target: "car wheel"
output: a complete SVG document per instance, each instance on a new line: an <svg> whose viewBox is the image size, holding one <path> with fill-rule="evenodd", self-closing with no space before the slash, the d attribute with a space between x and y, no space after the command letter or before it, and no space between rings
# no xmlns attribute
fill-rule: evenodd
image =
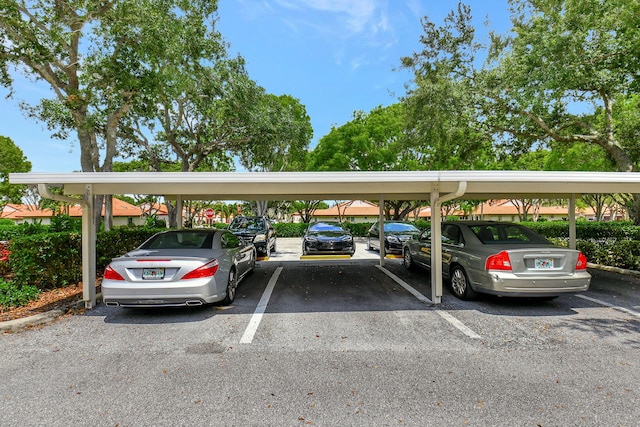
<svg viewBox="0 0 640 427"><path fill-rule="evenodd" d="M403 264L406 269L410 270L414 269L415 265L412 258L411 254L408 248L404 250L403 257Z"/></svg>
<svg viewBox="0 0 640 427"><path fill-rule="evenodd" d="M275 239L272 247L271 252L277 252L277 242Z"/></svg>
<svg viewBox="0 0 640 427"><path fill-rule="evenodd" d="M462 267L458 266L454 266L451 272L451 288L455 296L463 300L471 300L475 298L477 294L471 287L466 273Z"/></svg>
<svg viewBox="0 0 640 427"><path fill-rule="evenodd" d="M236 293L237 285L237 279L235 269L232 268L230 271L229 276L226 292L226 296L222 303L226 305L230 304L234 301Z"/></svg>
<svg viewBox="0 0 640 427"><path fill-rule="evenodd" d="M370 251L374 250L373 246L371 244L371 240L372 239L368 238L367 243L367 249Z"/></svg>

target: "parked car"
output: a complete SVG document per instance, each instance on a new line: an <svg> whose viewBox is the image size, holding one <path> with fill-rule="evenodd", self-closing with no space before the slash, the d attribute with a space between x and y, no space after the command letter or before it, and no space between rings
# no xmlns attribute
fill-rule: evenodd
<svg viewBox="0 0 640 427"><path fill-rule="evenodd" d="M467 300L472 299L479 293L521 297L522 296L553 298L565 293L575 293L589 290L591 276L587 271L587 259L580 251L556 246L533 231L519 224L488 221L455 221L442 223L442 252L443 276L450 281L453 293L459 298ZM403 263L406 268L411 268L416 265L427 268L431 267L431 230L426 230L418 238L407 241L403 249Z"/></svg>
<svg viewBox="0 0 640 427"><path fill-rule="evenodd" d="M412 223L404 221L390 221L388 222L384 222L383 233L384 231L384 237L385 253L393 253L402 254L402 250L404 242L420 234L420 230L413 225ZM371 226L368 232L368 250L380 250L380 246L379 233L380 229L378 221Z"/></svg>
<svg viewBox="0 0 640 427"><path fill-rule="evenodd" d="M269 218L262 216L253 216L249 217L243 216L238 216L233 219L228 228L231 232L238 236L243 240L254 245L259 255L269 257L272 252L276 252L277 248L277 243L276 232Z"/></svg>
<svg viewBox="0 0 640 427"><path fill-rule="evenodd" d="M144 307L195 306L218 302L229 304L234 301L237 286L244 277L253 272L256 262L256 251L252 245L243 241L227 230L198 229L166 231L155 234L136 249L112 260L105 270L102 285L103 300L107 306Z"/></svg>
<svg viewBox="0 0 640 427"><path fill-rule="evenodd" d="M340 222L317 222L309 225L303 238L302 249L303 255L316 254L346 254L353 255L355 252L355 242L351 233Z"/></svg>

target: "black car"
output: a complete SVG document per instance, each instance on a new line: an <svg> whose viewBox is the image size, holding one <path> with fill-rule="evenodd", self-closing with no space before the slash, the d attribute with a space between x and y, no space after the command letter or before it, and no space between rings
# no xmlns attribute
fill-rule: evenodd
<svg viewBox="0 0 640 427"><path fill-rule="evenodd" d="M341 223L335 222L317 222L309 225L303 238L302 249L303 255L316 254L344 254L353 255L355 252L355 243L352 235Z"/></svg>
<svg viewBox="0 0 640 427"><path fill-rule="evenodd" d="M402 254L403 243L411 239L420 234L420 230L413 225L412 223L403 221L390 221L388 222L384 222L384 237L385 253L393 253ZM368 250L380 250L379 237L379 223L375 222L368 231Z"/></svg>
<svg viewBox="0 0 640 427"><path fill-rule="evenodd" d="M266 257L270 256L270 253L276 251L276 231L268 218L263 216L253 216L249 217L243 216L236 216L227 229L239 237L246 242L253 243L258 254Z"/></svg>

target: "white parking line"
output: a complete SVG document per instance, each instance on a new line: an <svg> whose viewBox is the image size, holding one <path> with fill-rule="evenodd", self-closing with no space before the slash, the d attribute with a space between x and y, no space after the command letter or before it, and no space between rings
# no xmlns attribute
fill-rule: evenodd
<svg viewBox="0 0 640 427"><path fill-rule="evenodd" d="M483 338L465 325L459 320L447 312L442 310L435 310L442 318L446 320L459 330L464 334L470 338L477 339Z"/></svg>
<svg viewBox="0 0 640 427"><path fill-rule="evenodd" d="M597 304L611 308L625 313L636 317L640 318L640 313L633 310L611 304L607 302L594 298L586 296L587 295L578 294L577 297L593 302Z"/></svg>
<svg viewBox="0 0 640 427"><path fill-rule="evenodd" d="M397 276L380 265L376 265L376 267L413 295L419 300L426 303L433 304L432 301ZM481 336L476 333L465 325L459 320L447 312L442 310L435 310L442 318L446 320L468 337L475 339L481 339Z"/></svg>
<svg viewBox="0 0 640 427"><path fill-rule="evenodd" d="M413 295L420 301L425 303L432 304L432 301L412 287L390 271L379 265L376 265L376 267Z"/></svg>
<svg viewBox="0 0 640 427"><path fill-rule="evenodd" d="M266 288L242 337L239 343L251 343L258 328L271 296L273 290L283 267L278 267L270 279Z"/></svg>

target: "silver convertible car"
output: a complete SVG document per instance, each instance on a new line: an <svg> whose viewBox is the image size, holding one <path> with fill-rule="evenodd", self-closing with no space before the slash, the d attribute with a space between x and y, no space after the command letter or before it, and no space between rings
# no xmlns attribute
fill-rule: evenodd
<svg viewBox="0 0 640 427"><path fill-rule="evenodd" d="M591 276L587 271L587 259L581 251L555 246L543 237L524 226L512 223L485 221L455 221L442 223L442 250L443 276L450 281L452 291L458 298L467 300L472 299L479 293L521 297L525 296L552 299L562 294L586 291L590 285ZM420 236L405 243L403 249L403 265L409 269L416 265L430 269L431 257L431 241L430 230L426 230Z"/></svg>
<svg viewBox="0 0 640 427"><path fill-rule="evenodd" d="M218 302L229 304L234 300L238 284L245 276L253 271L256 263L256 252L253 244L247 244L227 230L175 230L155 234L136 249L112 260L105 270L102 285L103 301L108 306L137 307L160 307L195 306Z"/></svg>

